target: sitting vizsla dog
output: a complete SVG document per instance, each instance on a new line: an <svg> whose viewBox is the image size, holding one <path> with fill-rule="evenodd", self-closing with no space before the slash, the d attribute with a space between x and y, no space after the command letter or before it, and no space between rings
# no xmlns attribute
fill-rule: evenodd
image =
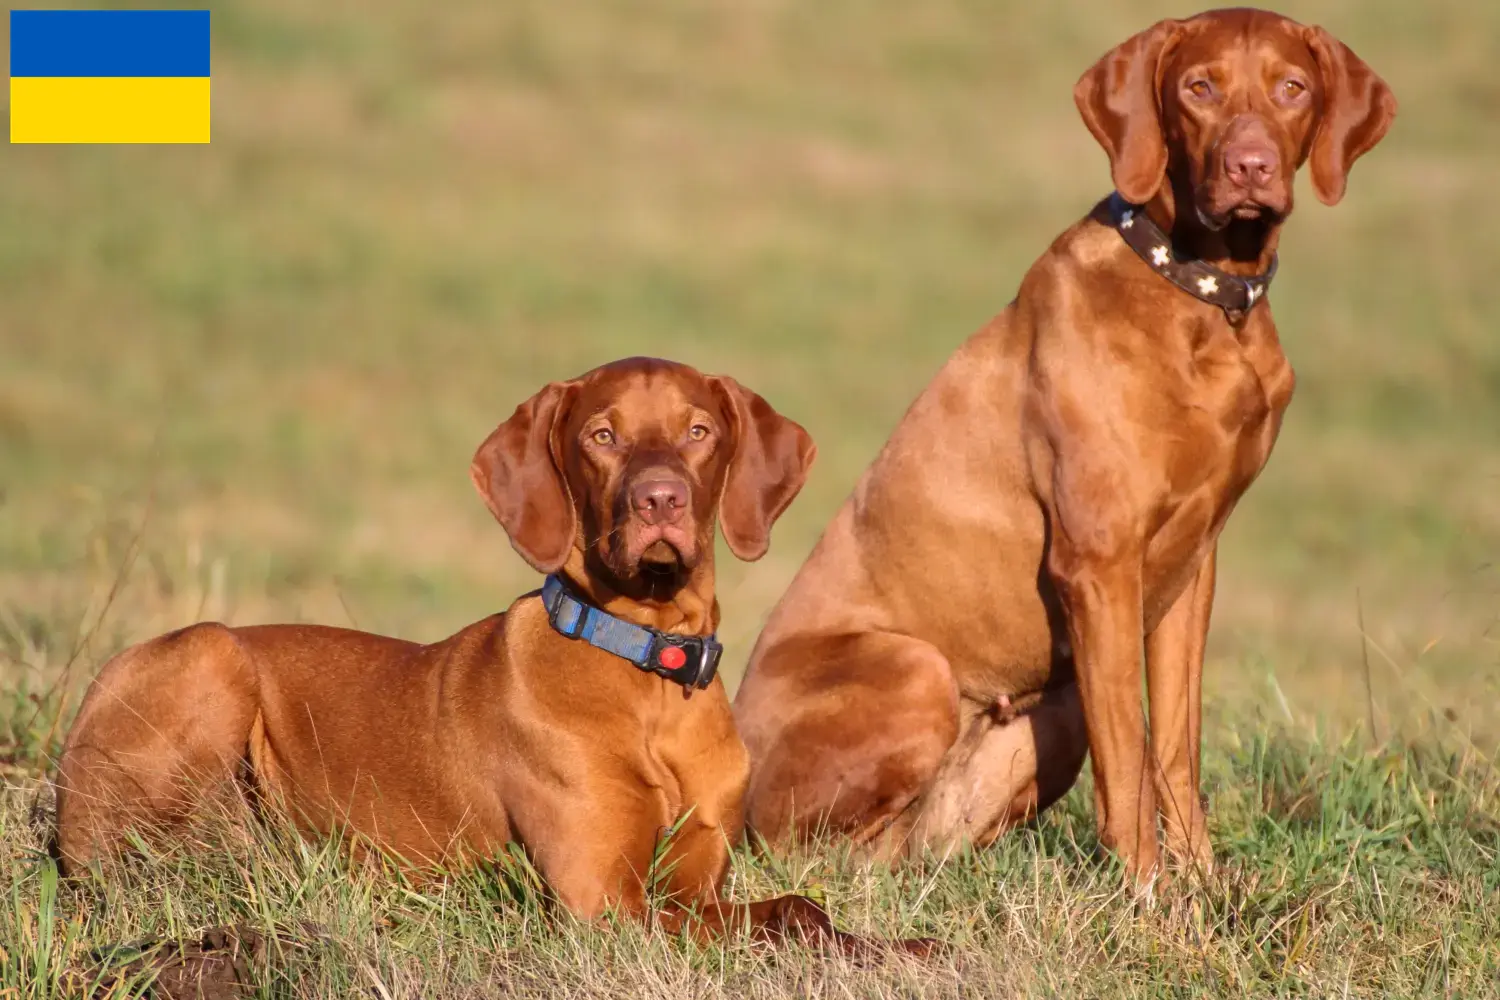
<svg viewBox="0 0 1500 1000"><path fill-rule="evenodd" d="M1160 22L1109 52L1078 81L1074 98L1087 126L1109 155L1116 193L1061 235L1024 277L1016 300L958 350L906 414L772 614L736 698L735 713L753 762L746 821L771 843L819 828L845 832L888 856L964 842L984 844L1065 794L1091 753L1100 839L1142 881L1158 872L1158 810L1172 861L1210 864L1199 785L1200 681L1214 585L1216 540L1233 507L1266 463L1294 386L1264 294L1275 270L1278 234L1292 207L1294 169L1308 161L1315 193L1329 206L1342 199L1350 166L1384 136L1397 110L1391 91L1355 54L1324 30L1243 8ZM1142 653L1149 692L1150 741L1141 704Z"/></svg>
<svg viewBox="0 0 1500 1000"><path fill-rule="evenodd" d="M522 596L507 610L430 646L343 629L296 625L246 627L200 624L137 645L107 663L84 701L60 762L58 854L69 870L123 846L126 830L168 827L226 788L242 788L320 834L348 828L414 867L491 856L519 843L566 908L588 919L610 907L641 914L646 904L645 878L662 832L687 815L665 858L668 927L686 924L699 936L746 923L762 936L833 932L821 908L796 895L737 907L717 900L731 841L738 838L748 762L719 677L713 544L717 510L731 551L749 561L765 554L772 524L800 490L816 450L807 432L736 382L668 362L632 358L543 389L490 435L472 460L472 481L520 554L548 578L542 590Z"/></svg>

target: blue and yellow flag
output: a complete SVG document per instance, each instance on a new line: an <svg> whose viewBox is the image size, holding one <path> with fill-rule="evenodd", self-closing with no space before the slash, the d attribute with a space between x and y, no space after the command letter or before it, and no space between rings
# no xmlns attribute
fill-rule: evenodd
<svg viewBox="0 0 1500 1000"><path fill-rule="evenodd" d="M210 138L210 13L206 10L12 10L10 20L10 142L15 143L208 143Z"/></svg>

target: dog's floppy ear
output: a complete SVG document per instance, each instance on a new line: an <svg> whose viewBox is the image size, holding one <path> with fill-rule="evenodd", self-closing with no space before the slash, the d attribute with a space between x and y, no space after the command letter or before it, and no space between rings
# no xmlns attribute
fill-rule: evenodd
<svg viewBox="0 0 1500 1000"><path fill-rule="evenodd" d="M1344 44L1320 27L1310 27L1305 30L1305 41L1317 62L1323 91L1322 108L1309 159L1312 184L1318 197L1325 205L1336 205L1345 193L1348 173L1356 159L1371 149L1385 136L1397 113L1397 102L1392 91L1379 76Z"/></svg>
<svg viewBox="0 0 1500 1000"><path fill-rule="evenodd" d="M561 567L573 545L577 532L577 515L558 458L554 440L556 429L561 425L574 392L572 383L551 383L516 409L515 413L492 432L475 453L470 470L471 479L485 503L507 533L515 550L540 573L552 573Z"/></svg>
<svg viewBox="0 0 1500 1000"><path fill-rule="evenodd" d="M1086 126L1109 156L1114 187L1125 200L1135 204L1147 203L1156 193L1163 182L1169 157L1161 120L1160 95L1161 71L1167 56L1180 39L1183 30L1180 21L1164 20L1126 40L1106 54L1080 77L1074 89L1074 100Z"/></svg>
<svg viewBox="0 0 1500 1000"><path fill-rule="evenodd" d="M801 490L816 453L814 441L804 428L775 411L764 399L729 377L718 376L708 378L730 423L730 457L720 501L720 525L729 548L740 560L753 561L763 556L768 548L771 526Z"/></svg>

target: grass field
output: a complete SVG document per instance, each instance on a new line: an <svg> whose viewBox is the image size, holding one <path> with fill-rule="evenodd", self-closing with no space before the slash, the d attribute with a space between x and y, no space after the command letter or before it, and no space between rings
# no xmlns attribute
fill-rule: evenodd
<svg viewBox="0 0 1500 1000"><path fill-rule="evenodd" d="M807 955L685 949L663 938L569 928L474 875L433 894L346 869L331 853L260 844L238 858L162 860L110 885L52 892L29 815L40 771L92 670L121 645L194 620L313 620L435 640L536 584L471 490L466 467L477 442L540 384L627 354L658 354L736 376L806 425L819 442L819 465L759 564L720 563L731 685L765 613L905 407L955 345L1005 304L1044 245L1108 189L1107 165L1072 110L1071 83L1100 52L1156 18L1191 10L1148 2L678 0L602 3L232 0L214 5L214 142L202 147L8 147L0 167L0 754L8 787L0 806L0 996L51 996L44 977L96 945L226 921L319 921L339 941L308 952L300 989L309 996L666 995L1500 995L1500 721L1500 282L1500 214L1492 190L1500 159L1500 7L1492 3L1307 0L1284 9L1338 33L1391 82L1403 109L1390 138L1355 168L1345 204L1326 210L1302 182L1272 299L1300 385L1276 454L1225 532L1208 679L1208 780L1224 882L1141 914L1094 861L1088 789L999 850L898 877L843 862L832 849L785 868L744 860L737 893L819 882L844 924L882 934L934 932L957 946L937 968L848 969Z"/></svg>

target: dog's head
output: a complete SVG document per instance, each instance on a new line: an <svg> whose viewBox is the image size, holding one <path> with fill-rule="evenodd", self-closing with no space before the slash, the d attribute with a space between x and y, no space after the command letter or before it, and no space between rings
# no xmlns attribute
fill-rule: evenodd
<svg viewBox="0 0 1500 1000"><path fill-rule="evenodd" d="M801 490L816 450L805 429L776 412L765 400L728 377L703 375L688 366L662 360L633 358L609 364L570 381L549 384L519 408L480 445L470 469L474 484L519 553L544 574L558 570L576 550L589 566L605 570L621 590L635 590L654 582L682 582L711 555L717 520L730 549L739 559L756 560L767 550L771 525Z"/></svg>
<svg viewBox="0 0 1500 1000"><path fill-rule="evenodd" d="M1279 15L1251 9L1210 11L1186 20L1163 20L1107 53L1079 79L1074 98L1086 124L1110 157L1114 185L1124 199L1140 205L1151 201L1166 182L1171 189L1177 214L1193 214L1209 230L1220 230L1237 220L1281 221L1292 210L1294 170L1309 162L1314 189L1321 201L1332 206L1342 198L1351 164L1380 141L1396 116L1396 101L1389 87L1345 45L1321 28L1304 26Z"/></svg>

